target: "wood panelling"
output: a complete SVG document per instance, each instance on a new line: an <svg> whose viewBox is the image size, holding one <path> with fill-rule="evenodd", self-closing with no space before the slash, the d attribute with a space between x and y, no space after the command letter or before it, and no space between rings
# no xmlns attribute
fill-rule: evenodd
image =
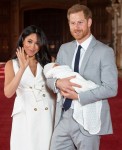
<svg viewBox="0 0 122 150"><path fill-rule="evenodd" d="M91 10L93 14L92 32L95 37L101 41L109 45L111 45L112 39L112 19L106 10L106 8L109 4L109 0L107 3L107 0L99 0L100 1L94 0L94 2L90 2L89 0L87 4L88 6ZM102 2L104 1L104 3Z"/></svg>
<svg viewBox="0 0 122 150"><path fill-rule="evenodd" d="M0 61L6 61L8 58L12 50L14 49L19 35L25 26L32 24L35 24L39 26L43 29L47 36L52 53L56 54L60 45L65 42L72 40L72 36L70 34L66 16L67 10L70 6L79 2L79 3L88 5L91 9L93 13L93 20L92 31L94 36L101 41L108 44L111 44L112 38L112 31L111 22L112 18L110 18L110 16L106 11L106 6L109 5L110 1L108 0L75 0L71 1L67 0L17 0L1 0L0 3Z"/></svg>
<svg viewBox="0 0 122 150"><path fill-rule="evenodd" d="M10 6L8 1L1 1L0 4L0 61L3 61L7 59L9 55L9 51L10 41L9 43L10 39Z"/></svg>
<svg viewBox="0 0 122 150"><path fill-rule="evenodd" d="M66 12L67 14L67 10L63 9L53 9L49 8L49 9L30 10L24 12L24 27L25 27L31 24L37 25L37 26L41 27L45 34L46 34L48 41L51 53L54 55L56 55L57 51L58 51L59 47L62 43L69 41L68 40L66 35L70 35L67 21Z"/></svg>
<svg viewBox="0 0 122 150"><path fill-rule="evenodd" d="M14 51L12 50L15 49L16 43L18 39L20 33L19 28L21 31L22 29L20 29L20 14L19 11L20 13L19 0L12 0L11 3L11 7L10 5L11 9L11 20L10 23L11 29L10 33L11 31L10 38L10 43L11 41L10 47L10 51Z"/></svg>

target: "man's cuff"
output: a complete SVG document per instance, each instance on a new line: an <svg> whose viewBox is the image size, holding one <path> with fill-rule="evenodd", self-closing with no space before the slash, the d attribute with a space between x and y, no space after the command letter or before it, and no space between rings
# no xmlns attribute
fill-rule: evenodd
<svg viewBox="0 0 122 150"><path fill-rule="evenodd" d="M56 79L54 83L55 91L57 94L59 91L60 90L56 87L56 83L58 79Z"/></svg>
<svg viewBox="0 0 122 150"><path fill-rule="evenodd" d="M78 100L80 103L80 97L78 93Z"/></svg>

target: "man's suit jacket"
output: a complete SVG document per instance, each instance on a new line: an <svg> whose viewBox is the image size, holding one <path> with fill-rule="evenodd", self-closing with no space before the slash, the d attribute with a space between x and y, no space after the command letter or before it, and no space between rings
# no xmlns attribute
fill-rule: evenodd
<svg viewBox="0 0 122 150"><path fill-rule="evenodd" d="M94 82L99 85L99 87L95 89L88 91L84 92L80 92L79 97L80 97L80 101L82 105L86 105L97 101L102 100L101 121L101 129L98 135L110 134L113 132L112 129L112 125L111 121L110 110L108 102L108 98L116 96L117 92L118 84L118 73L115 62L115 58L113 49L97 40L93 37L84 56L79 72L86 80L90 80ZM62 44L59 50L56 62L62 65L69 65L71 68L73 56L76 48L76 40L65 44ZM58 124L61 117L62 107L63 103L63 99L62 101L57 102L56 108L55 127ZM56 90L55 83L56 79L48 79L47 82L48 87L54 91L56 94ZM88 132L84 130L82 126L79 125L82 133L89 136L91 135Z"/></svg>

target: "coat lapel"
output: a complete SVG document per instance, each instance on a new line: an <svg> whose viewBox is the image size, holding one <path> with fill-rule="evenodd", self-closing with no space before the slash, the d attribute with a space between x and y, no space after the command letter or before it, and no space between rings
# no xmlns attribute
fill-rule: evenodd
<svg viewBox="0 0 122 150"><path fill-rule="evenodd" d="M88 47L88 48L85 53L81 66L80 70L80 74L83 75L84 70L89 59L89 58L94 50L93 47L96 43L96 38L95 40L94 36L91 42Z"/></svg>
<svg viewBox="0 0 122 150"><path fill-rule="evenodd" d="M68 51L67 55L68 53L67 58L68 61L67 62L68 64L66 65L70 66L71 69L72 67L72 63L71 63L73 59L75 50L77 46L76 41L73 41L68 50Z"/></svg>

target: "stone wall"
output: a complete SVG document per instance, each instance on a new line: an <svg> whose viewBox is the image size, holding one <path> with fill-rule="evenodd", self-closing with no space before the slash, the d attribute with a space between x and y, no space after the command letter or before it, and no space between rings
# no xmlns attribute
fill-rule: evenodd
<svg viewBox="0 0 122 150"><path fill-rule="evenodd" d="M112 17L112 44L115 54L116 62L118 69L122 69L122 0L111 0L111 5L105 9L110 13L110 14Z"/></svg>

